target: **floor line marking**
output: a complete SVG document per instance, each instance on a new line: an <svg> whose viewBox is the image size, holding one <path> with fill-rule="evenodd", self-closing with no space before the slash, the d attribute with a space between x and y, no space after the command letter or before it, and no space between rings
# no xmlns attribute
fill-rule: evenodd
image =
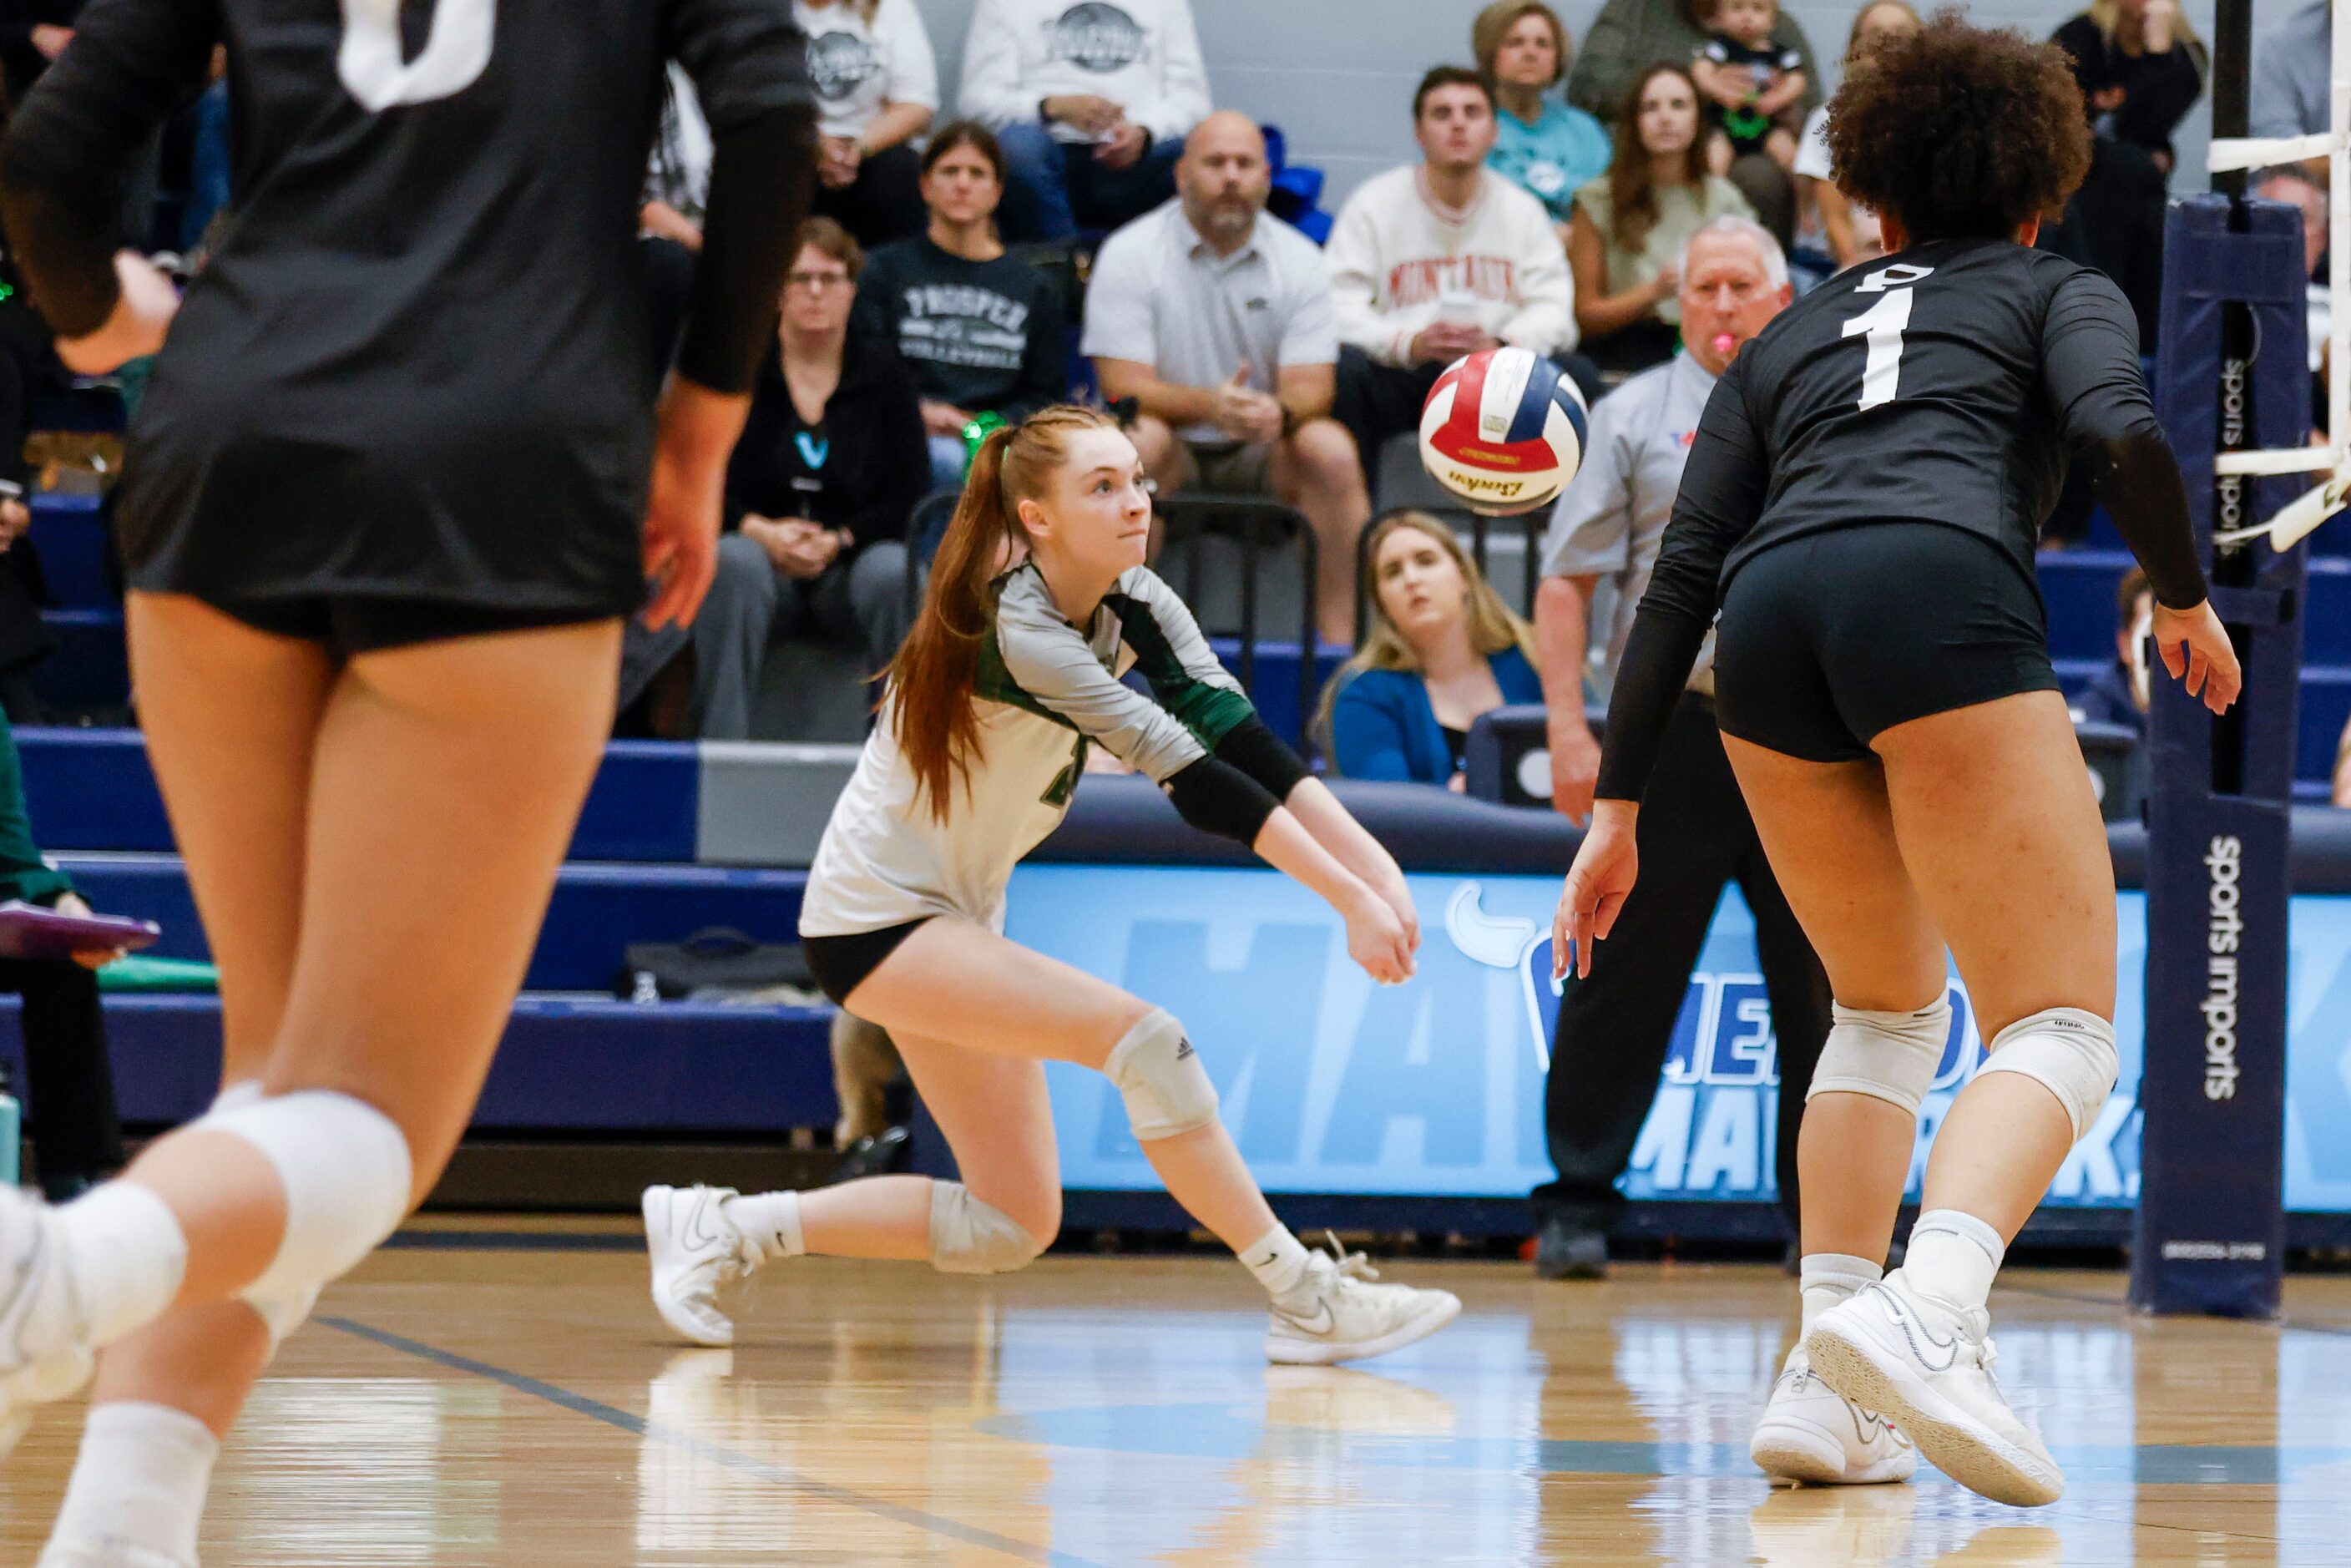
<svg viewBox="0 0 2351 1568"><path fill-rule="evenodd" d="M480 1361L349 1318L320 1316L317 1322L394 1351L495 1383L612 1427L820 1500L1050 1568L1105 1568L1093 1562L814 1479L647 1419L535 1377Z"/></svg>

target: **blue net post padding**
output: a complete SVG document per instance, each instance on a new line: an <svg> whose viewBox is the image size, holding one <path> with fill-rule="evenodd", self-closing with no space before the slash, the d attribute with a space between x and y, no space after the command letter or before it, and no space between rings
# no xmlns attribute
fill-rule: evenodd
<svg viewBox="0 0 2351 1568"><path fill-rule="evenodd" d="M2152 712L2141 1191L2129 1286L2132 1305L2147 1312L2273 1318L2282 1292L2290 825L2306 546L2279 556L2261 538L2231 558L2215 558L2213 533L2263 520L2309 486L2309 476L2220 481L2213 471L2217 451L2295 447L2308 439L2310 401L2301 214L2283 204L2245 202L2232 227L2231 201L2216 194L2175 203L2168 216L2157 406L2182 471L2217 612L2230 627L2247 676L2238 712L2221 721L2158 673Z"/></svg>

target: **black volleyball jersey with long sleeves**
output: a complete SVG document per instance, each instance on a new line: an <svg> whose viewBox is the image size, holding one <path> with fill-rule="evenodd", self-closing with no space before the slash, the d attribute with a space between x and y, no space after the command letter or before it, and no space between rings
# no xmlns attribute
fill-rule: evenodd
<svg viewBox="0 0 2351 1568"><path fill-rule="evenodd" d="M642 185L671 57L685 66L723 151L731 129L768 129L807 109L805 46L784 0L92 0L68 54L27 101L7 140L10 220L42 232L44 268L22 235L35 298L66 333L91 331L94 234L72 196L77 180L117 174L161 116L204 84L216 44L225 46L231 99L234 205L206 267L189 289L136 416L117 511L133 585L211 594L387 593L535 607L602 603L643 589L638 538L651 457L653 392L635 233ZM739 330L747 373L763 328L750 319ZM790 182L770 167L767 204Z"/></svg>
<svg viewBox="0 0 2351 1568"><path fill-rule="evenodd" d="M1837 276L1787 308L1742 350L1718 383L1700 423L1657 562L1620 667L1598 792L1604 798L1638 800L1669 712L1730 578L1756 552L1808 534L1880 522L1935 522L1973 532L1997 547L2031 580L2041 528L2061 492L2069 456L2092 464L2100 493L2165 604L2183 609L2205 593L2176 461L2164 443L2142 373L2134 314L2109 279L2062 258L2001 240L1930 242Z"/></svg>

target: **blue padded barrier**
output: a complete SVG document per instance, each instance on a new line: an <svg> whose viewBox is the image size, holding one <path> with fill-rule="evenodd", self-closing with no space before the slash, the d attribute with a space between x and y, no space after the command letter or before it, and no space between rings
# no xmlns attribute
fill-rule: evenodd
<svg viewBox="0 0 2351 1568"><path fill-rule="evenodd" d="M2106 657L2111 647L2116 621L2115 593L2135 559L2126 551L2085 549L2041 554L2036 570L2048 611L2052 653L2060 659ZM2309 562L2304 658L2310 665L2351 664L2351 559L2317 558Z"/></svg>
<svg viewBox="0 0 2351 1568"><path fill-rule="evenodd" d="M120 851L170 853L175 849L140 731L134 729L28 727L16 731L28 811L39 842L51 851ZM692 862L695 858L701 769L697 747L684 743L618 741L609 743L570 850L570 858L584 861Z"/></svg>
<svg viewBox="0 0 2351 1568"><path fill-rule="evenodd" d="M745 1008L670 1003L646 1007L600 999L525 995L517 1004L471 1124L477 1131L677 1133L779 1134L799 1127L830 1127L838 1115L827 1045L831 1009ZM216 997L118 995L105 1003L110 1053L123 1119L133 1124L174 1124L201 1113L217 1088L221 1019ZM0 998L0 1059L23 1079L17 998Z"/></svg>
<svg viewBox="0 0 2351 1568"><path fill-rule="evenodd" d="M737 870L685 865L574 863L562 867L525 984L528 989L602 991L610 987L631 942L677 940L706 927L729 926L769 943L793 941L807 874L794 870ZM158 922L165 934L154 950L158 956L202 959L209 956L182 862L175 855L144 854L62 854L55 857L98 908Z"/></svg>
<svg viewBox="0 0 2351 1568"><path fill-rule="evenodd" d="M1550 810L1508 807L1467 798L1433 786L1333 779L1328 784L1354 816L1394 853L1405 871L1465 874L1564 873L1581 841L1581 831ZM1160 789L1132 776L1085 779L1063 823L1029 859L1099 864L1253 866L1261 862L1240 846L1184 825ZM2351 894L2351 810L2298 806L2293 816L2294 892ZM2115 823L2107 829L2119 886L2141 886L2146 853L2146 829L2137 823Z"/></svg>

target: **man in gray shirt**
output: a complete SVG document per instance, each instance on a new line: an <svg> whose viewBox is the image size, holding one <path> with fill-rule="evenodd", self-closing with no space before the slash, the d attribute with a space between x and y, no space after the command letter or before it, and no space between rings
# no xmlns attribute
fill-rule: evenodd
<svg viewBox="0 0 2351 1568"><path fill-rule="evenodd" d="M1726 882L1736 881L1752 914L1779 1054L1779 1200L1792 1221L1796 1209L1795 1142L1807 1086L1832 1020L1827 977L1776 883L1729 767L1714 717L1711 642L1701 653L1639 815L1642 879L1583 980L1568 979L1557 1019L1546 1098L1546 1139L1558 1178L1535 1190L1538 1274L1549 1278L1597 1278L1606 1270L1606 1233L1624 1206L1617 1189L1653 1098L1695 966ZM1591 810L1600 751L1585 720L1583 694L1592 609L1601 582L1609 586L1601 684L1609 685L1660 549L1692 441L1713 386L1732 358L1792 298L1783 255L1769 233L1747 219L1718 218L1691 238L1681 265L1684 353L1632 379L1593 408L1583 463L1553 512L1535 618L1539 664L1549 711L1553 807L1579 821Z"/></svg>
<svg viewBox="0 0 2351 1568"><path fill-rule="evenodd" d="M1081 351L1092 358L1106 398L1134 398L1141 411L1131 433L1144 465L1164 493L1196 486L1222 493L1270 496L1301 512L1314 530L1318 548L1317 623L1322 642L1352 644L1357 542L1371 508L1354 441L1331 416L1338 348L1336 316L1322 254L1308 238L1265 212L1271 182L1263 136L1245 116L1225 110L1209 116L1192 132L1176 172L1179 196L1109 236L1095 263L1088 289Z"/></svg>

